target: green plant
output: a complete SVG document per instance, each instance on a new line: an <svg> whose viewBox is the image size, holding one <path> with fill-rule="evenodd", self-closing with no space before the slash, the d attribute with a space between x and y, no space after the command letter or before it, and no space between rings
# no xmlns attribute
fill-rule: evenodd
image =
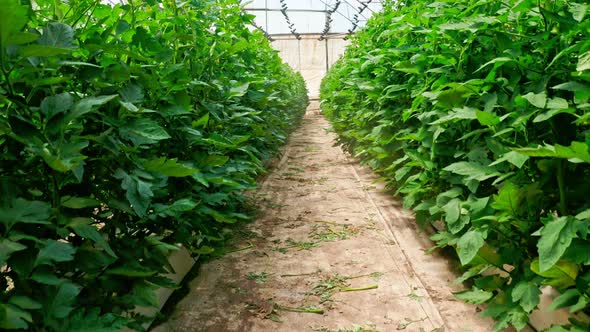
<svg viewBox="0 0 590 332"><path fill-rule="evenodd" d="M216 244L224 239L224 225L246 219L243 191L253 188L265 162L277 151L306 108L307 98L303 79L282 62L261 33L247 28L253 17L245 13L236 1L129 1L111 7L97 0L84 0L72 2L0 0L0 149L0 328L39 331L83 331L90 325L97 331L117 331L124 326L139 330L148 319L134 312L137 306L158 306L154 288L177 286L162 275L172 271L166 257L181 244L197 255L211 253Z"/></svg>
<svg viewBox="0 0 590 332"><path fill-rule="evenodd" d="M510 325L522 329L539 302L540 286L551 285L563 293L553 303L552 308L569 307L571 312L589 311L590 296L588 259L590 215L590 157L590 23L587 4L580 1L482 1L416 1L386 4L384 11L374 16L365 29L352 38L352 44L322 82L323 111L331 121L342 145L380 173L396 193L402 195L405 206L414 209L418 223L442 226L432 238L439 247L452 246L466 271L459 281L468 281L474 288L456 295L471 303L488 303L484 314L497 319L496 332ZM571 321L578 328L589 329L589 322Z"/></svg>

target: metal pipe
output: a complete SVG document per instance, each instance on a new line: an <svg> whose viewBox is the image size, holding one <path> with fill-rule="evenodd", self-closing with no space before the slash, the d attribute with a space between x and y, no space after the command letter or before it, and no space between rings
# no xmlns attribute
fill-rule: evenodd
<svg viewBox="0 0 590 332"><path fill-rule="evenodd" d="M326 67L326 74L329 70L329 66L328 45L328 39L325 39L325 51Z"/></svg>
<svg viewBox="0 0 590 332"><path fill-rule="evenodd" d="M325 13L326 11L327 10L315 9L289 9L289 8L284 11L293 12L316 12ZM280 12L283 10L282 9L262 8L246 8L243 10L250 11L256 11L275 12Z"/></svg>
<svg viewBox="0 0 590 332"><path fill-rule="evenodd" d="M265 11L265 22L266 28L264 29L268 32L269 31L268 26L268 11L269 10ZM265 0L265 7L268 8L268 0Z"/></svg>

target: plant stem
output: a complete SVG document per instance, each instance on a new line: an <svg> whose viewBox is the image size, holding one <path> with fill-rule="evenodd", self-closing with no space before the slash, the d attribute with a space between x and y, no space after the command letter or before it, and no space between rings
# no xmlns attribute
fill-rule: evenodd
<svg viewBox="0 0 590 332"><path fill-rule="evenodd" d="M10 72L5 69L5 63L4 49L2 45L0 43L0 69L5 79L7 85L8 91L11 96L14 96L14 92L12 86L12 85L9 79L9 74Z"/></svg>
<svg viewBox="0 0 590 332"><path fill-rule="evenodd" d="M538 9L541 16L542 16L544 25L545 31L548 31L548 24L547 19L542 10L541 1L539 0L537 1L538 7Z"/></svg>
<svg viewBox="0 0 590 332"><path fill-rule="evenodd" d="M308 273L294 274L285 274L279 276L281 277L290 277L305 276L314 275L318 273L317 271L315 272Z"/></svg>
<svg viewBox="0 0 590 332"><path fill-rule="evenodd" d="M249 245L245 247L241 248L239 248L232 250L226 252L226 254L238 252L247 250L253 248L254 248L254 246L253 244L249 242Z"/></svg>
<svg viewBox="0 0 590 332"><path fill-rule="evenodd" d="M564 177L566 160L560 160L558 165L557 172L557 179L559 191L559 211L562 215L566 215L567 213L567 201L566 194Z"/></svg>
<svg viewBox="0 0 590 332"><path fill-rule="evenodd" d="M276 309L283 311L293 312L306 313L324 314L324 310L323 309L315 308L290 308L281 306L277 304L275 304Z"/></svg>
<svg viewBox="0 0 590 332"><path fill-rule="evenodd" d="M374 284L375 285L371 285L362 287L353 288L349 287L344 287L339 290L343 292L360 291L369 290L378 288L378 285Z"/></svg>

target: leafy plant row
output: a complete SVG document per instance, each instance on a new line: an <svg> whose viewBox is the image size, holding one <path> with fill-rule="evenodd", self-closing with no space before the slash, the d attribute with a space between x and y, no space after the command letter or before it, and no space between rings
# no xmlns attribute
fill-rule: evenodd
<svg viewBox="0 0 590 332"><path fill-rule="evenodd" d="M521 330L527 323L531 312L538 306L542 287L549 285L562 292L551 304L552 309L565 307L575 314L589 313L590 305L590 88L590 32L589 5L583 1L512 1L422 1L386 4L385 9L370 20L366 29L356 35L346 53L323 80L321 93L323 111L332 122L342 144L374 168L403 199L405 206L414 209L418 223L433 224L439 231L432 238L438 247L453 247L465 271L458 282L468 282L473 288L455 295L469 303L487 303L484 315L497 319L495 332L511 325ZM579 315L567 326L554 326L550 331L589 331L590 325Z"/></svg>
<svg viewBox="0 0 590 332"><path fill-rule="evenodd" d="M62 1L36 1L0 0L0 329L39 331L119 331L123 326L139 330L147 318L133 312L137 306L159 306L153 291L160 287L177 287L163 275L173 271L166 259L181 243L196 255L210 253L215 242L223 240L227 225L247 218L243 191L254 187L266 161L276 152L307 106L306 89L302 78L283 63L262 34L251 27L253 16L246 14L235 0L147 1L131 0L112 6L98 0Z"/></svg>

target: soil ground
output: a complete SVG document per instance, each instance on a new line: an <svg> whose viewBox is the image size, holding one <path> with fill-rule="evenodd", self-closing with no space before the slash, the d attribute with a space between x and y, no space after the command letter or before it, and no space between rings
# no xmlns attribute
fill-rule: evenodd
<svg viewBox="0 0 590 332"><path fill-rule="evenodd" d="M491 331L493 322L480 316L481 308L458 301L451 294L464 286L452 284L455 277L450 260L436 253L425 255L432 243L393 197L385 192L372 173L334 146L335 135L329 132L329 123L315 110L309 110L300 128L294 132L277 167L270 173L254 196L259 203L261 214L256 221L247 225L243 238L234 246L241 249L201 265L198 276L190 282L190 292L176 307L169 320L153 330L158 332L171 331L383 331L423 331L427 332L458 331Z"/></svg>

